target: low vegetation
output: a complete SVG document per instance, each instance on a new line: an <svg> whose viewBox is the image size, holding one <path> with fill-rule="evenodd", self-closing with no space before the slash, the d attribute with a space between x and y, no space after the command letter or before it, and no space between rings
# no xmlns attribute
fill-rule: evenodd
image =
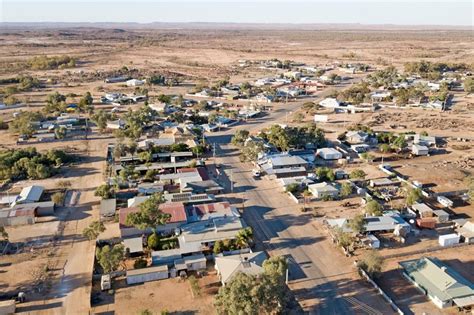
<svg viewBox="0 0 474 315"><path fill-rule="evenodd" d="M46 56L38 56L34 57L28 61L28 65L30 69L35 70L46 70L59 69L72 68L76 66L76 59L67 55L60 56L54 56L50 57Z"/></svg>
<svg viewBox="0 0 474 315"><path fill-rule="evenodd" d="M26 149L9 150L0 152L0 179L5 180L9 179L13 180L32 179L45 179L55 174L58 167L64 163L71 161L71 156L60 150L52 150L42 153L37 152L35 148L28 148Z"/></svg>

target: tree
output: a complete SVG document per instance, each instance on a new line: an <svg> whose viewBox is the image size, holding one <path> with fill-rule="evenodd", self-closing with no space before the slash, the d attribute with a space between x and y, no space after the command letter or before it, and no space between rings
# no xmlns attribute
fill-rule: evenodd
<svg viewBox="0 0 474 315"><path fill-rule="evenodd" d="M322 167L315 169L315 173L320 181L333 181L335 180L335 176L334 172L331 168L325 167Z"/></svg>
<svg viewBox="0 0 474 315"><path fill-rule="evenodd" d="M205 150L204 146L200 145L198 145L194 147L190 150L192 151L194 155L198 156L204 154Z"/></svg>
<svg viewBox="0 0 474 315"><path fill-rule="evenodd" d="M363 170L359 169L356 169L352 171L349 176L352 179L364 179L366 176L367 175Z"/></svg>
<svg viewBox="0 0 474 315"><path fill-rule="evenodd" d="M238 231L237 235L236 236L236 245L241 249L249 247L253 240L253 232L251 227L247 227Z"/></svg>
<svg viewBox="0 0 474 315"><path fill-rule="evenodd" d="M222 240L217 240L214 244L213 249L213 253L216 255L224 251L224 245Z"/></svg>
<svg viewBox="0 0 474 315"><path fill-rule="evenodd" d="M242 161L256 161L258 158L259 154L263 152L264 151L264 147L262 143L260 142L256 142L252 141L248 143L248 144L241 148L241 153L240 157Z"/></svg>
<svg viewBox="0 0 474 315"><path fill-rule="evenodd" d="M29 112L21 112L13 118L9 125L9 127L12 131L22 135L31 136L35 131L34 123L40 121L44 118L40 113L27 111Z"/></svg>
<svg viewBox="0 0 474 315"><path fill-rule="evenodd" d="M111 248L108 244L101 248L99 246L96 251L96 258L99 264L102 268L105 273L109 273L116 270L124 258L124 245L118 244Z"/></svg>
<svg viewBox="0 0 474 315"><path fill-rule="evenodd" d="M4 226L0 226L0 235L4 241L5 240L8 241L9 237L8 233L5 228Z"/></svg>
<svg viewBox="0 0 474 315"><path fill-rule="evenodd" d="M90 240L94 240L97 239L98 235L100 235L100 233L104 232L106 228L105 227L103 223L103 222L98 221L94 221L90 223L89 226L84 229L82 233L84 237L85 237Z"/></svg>
<svg viewBox="0 0 474 315"><path fill-rule="evenodd" d="M367 152L363 152L365 153L361 153L360 156L362 159L368 162L372 162L374 160L374 156Z"/></svg>
<svg viewBox="0 0 474 315"><path fill-rule="evenodd" d="M379 148L380 152L384 153L388 153L391 152L391 148L389 144L383 143L379 145Z"/></svg>
<svg viewBox="0 0 474 315"><path fill-rule="evenodd" d="M362 268L362 269L368 273L370 277L378 277L381 273L384 262L383 257L375 250L371 250L364 256L362 260L358 262L358 267Z"/></svg>
<svg viewBox="0 0 474 315"><path fill-rule="evenodd" d="M347 249L348 249L352 246L355 241L355 238L349 233L343 231L341 227L335 229L335 236L339 245L344 248Z"/></svg>
<svg viewBox="0 0 474 315"><path fill-rule="evenodd" d="M407 146L407 142L404 134L401 134L403 135L399 135L393 142L392 145L399 150L401 150Z"/></svg>
<svg viewBox="0 0 474 315"><path fill-rule="evenodd" d="M421 189L417 188L416 189L412 188L408 188L408 190L406 198L406 204L411 206L412 205L417 202L421 200L422 196L422 192Z"/></svg>
<svg viewBox="0 0 474 315"><path fill-rule="evenodd" d="M141 230L145 230L149 228L154 229L159 225L164 225L170 220L171 216L170 214L164 213L159 209L160 206L164 201L163 195L160 193L156 193L151 196L146 200L140 204L138 212L128 214L126 220L126 224L137 228Z"/></svg>
<svg viewBox="0 0 474 315"><path fill-rule="evenodd" d="M468 191L467 193L469 197L470 202L474 202L474 176L469 176L465 178L464 181L467 187Z"/></svg>
<svg viewBox="0 0 474 315"><path fill-rule="evenodd" d="M152 159L153 157L151 152L147 151L143 151L138 154L138 158L143 161L143 162L148 163L153 160Z"/></svg>
<svg viewBox="0 0 474 315"><path fill-rule="evenodd" d="M102 198L103 199L107 199L111 198L114 194L114 190L112 186L108 184L102 184L96 188L94 195Z"/></svg>
<svg viewBox="0 0 474 315"><path fill-rule="evenodd" d="M157 250L159 246L160 240L159 235L155 232L149 236L147 241L148 247L149 248L155 250Z"/></svg>
<svg viewBox="0 0 474 315"><path fill-rule="evenodd" d="M242 273L238 273L223 287L221 287L216 297L215 304L218 314L277 314L285 311L288 300L288 291L285 282L285 278L287 267L287 263L285 257L273 257L265 261L263 265L264 272L259 276Z"/></svg>
<svg viewBox="0 0 474 315"><path fill-rule="evenodd" d="M239 146L243 145L245 141L249 136L249 131L244 129L239 129L241 130L237 130L231 140L231 143L235 145L239 145Z"/></svg>
<svg viewBox="0 0 474 315"><path fill-rule="evenodd" d="M66 102L66 96L59 93L59 92L55 92L48 95L46 100L46 104L44 108L45 113L64 112L66 109L66 105L65 100Z"/></svg>
<svg viewBox="0 0 474 315"><path fill-rule="evenodd" d="M61 126L59 127L54 129L55 137L58 139L64 139L67 133L67 129L63 126Z"/></svg>
<svg viewBox="0 0 474 315"><path fill-rule="evenodd" d="M298 183L291 183L287 185L285 190L287 190L285 191L293 194L295 193L299 190L299 186L300 187Z"/></svg>
<svg viewBox="0 0 474 315"><path fill-rule="evenodd" d="M378 216L382 215L382 206L375 200L371 200L366 204L365 209L366 213L367 213L372 216Z"/></svg>
<svg viewBox="0 0 474 315"><path fill-rule="evenodd" d="M466 78L463 83L464 89L465 92L470 93L474 93L474 78L472 77L466 77Z"/></svg>
<svg viewBox="0 0 474 315"><path fill-rule="evenodd" d="M95 113L95 114L91 116L92 121L96 124L99 129L100 132L102 132L106 129L107 125L107 122L111 117L109 113L102 109L101 109Z"/></svg>
<svg viewBox="0 0 474 315"><path fill-rule="evenodd" d="M353 193L352 192L353 189L351 184L347 182L345 182L341 185L340 195L344 198L349 196Z"/></svg>
<svg viewBox="0 0 474 315"><path fill-rule="evenodd" d="M365 220L363 215L361 214L356 214L350 221L349 219L348 226L356 233L363 233L365 230Z"/></svg>

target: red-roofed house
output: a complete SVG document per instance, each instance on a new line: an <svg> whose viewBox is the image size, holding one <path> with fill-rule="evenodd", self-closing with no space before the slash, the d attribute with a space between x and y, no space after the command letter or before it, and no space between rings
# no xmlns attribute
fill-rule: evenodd
<svg viewBox="0 0 474 315"><path fill-rule="evenodd" d="M164 213L170 214L171 217L167 224L158 226L157 226L156 232L169 233L173 233L175 229L182 225L187 223L187 215L183 203L177 202L172 202L170 203L165 203L160 205L160 210ZM140 211L139 207L131 207L129 208L121 208L119 211L119 225L121 237L127 237L141 235L145 233L151 233L151 229L148 231L144 231L127 225L126 222L127 215L130 213L134 213Z"/></svg>

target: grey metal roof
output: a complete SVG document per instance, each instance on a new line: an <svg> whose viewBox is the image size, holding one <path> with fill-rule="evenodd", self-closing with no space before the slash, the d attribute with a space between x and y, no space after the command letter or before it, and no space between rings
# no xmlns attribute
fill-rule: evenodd
<svg viewBox="0 0 474 315"><path fill-rule="evenodd" d="M20 193L20 198L19 202L35 202L39 201L43 193L44 189L42 186L31 185L33 186L24 187Z"/></svg>
<svg viewBox="0 0 474 315"><path fill-rule="evenodd" d="M110 215L115 213L116 207L116 199L103 199L105 200L101 200L100 209L100 215Z"/></svg>
<svg viewBox="0 0 474 315"><path fill-rule="evenodd" d="M448 301L452 299L459 298L474 297L474 285L454 270L436 258L432 257L424 257L420 259L405 261L399 263L408 275L418 284L427 290L430 294L435 296L442 301Z"/></svg>
<svg viewBox="0 0 474 315"><path fill-rule="evenodd" d="M256 275L260 274L263 270L263 263L267 258L266 252L255 252L253 253L249 253L219 257L216 257L215 260L216 267L219 271L221 276L221 282L226 283L231 280L233 276L240 272Z"/></svg>

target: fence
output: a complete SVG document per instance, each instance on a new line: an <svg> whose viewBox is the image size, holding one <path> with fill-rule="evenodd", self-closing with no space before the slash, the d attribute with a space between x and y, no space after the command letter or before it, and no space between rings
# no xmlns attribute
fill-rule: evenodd
<svg viewBox="0 0 474 315"><path fill-rule="evenodd" d="M389 304L392 308L396 312L401 315L404 315L404 313L395 303L384 291L380 288L364 270L358 267L357 267L360 274L376 289ZM357 261L353 263L357 266Z"/></svg>
<svg viewBox="0 0 474 315"><path fill-rule="evenodd" d="M429 253L442 250L458 247L470 246L473 243L457 243L459 244L454 244L450 246L437 246L425 249L396 254L393 254L384 256L384 259L388 259L402 257L414 255L419 254Z"/></svg>

